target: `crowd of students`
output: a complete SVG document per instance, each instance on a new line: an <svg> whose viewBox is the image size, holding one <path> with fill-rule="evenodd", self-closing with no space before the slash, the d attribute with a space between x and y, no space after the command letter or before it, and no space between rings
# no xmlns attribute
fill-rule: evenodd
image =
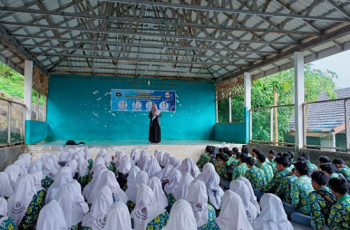
<svg viewBox="0 0 350 230"><path fill-rule="evenodd" d="M326 156L320 156L318 166L311 163L309 154L305 153L301 154L298 159L294 159L296 155L292 152L284 153L277 153L273 150L270 151L268 157L258 149L249 150L248 146L243 145L240 153L237 148L233 148L232 151L227 148L220 148L216 154L214 146L208 146L206 153L201 156L197 163L198 167L203 167L206 163L211 162L220 176L221 185L228 189L232 187L232 183L243 177L248 181L254 190L254 194L260 202L261 208L263 199L268 194L273 194L282 201L284 210L290 220L298 224L316 229L350 229L350 200L349 191L350 169L346 166L341 158L336 158L332 161ZM280 210L274 214L278 215L282 211Z"/></svg>

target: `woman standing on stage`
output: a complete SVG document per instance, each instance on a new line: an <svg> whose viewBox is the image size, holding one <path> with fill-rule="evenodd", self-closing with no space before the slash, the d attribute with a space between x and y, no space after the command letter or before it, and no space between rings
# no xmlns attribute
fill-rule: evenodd
<svg viewBox="0 0 350 230"><path fill-rule="evenodd" d="M159 117L160 118L162 117L161 112L161 111L157 109L157 105L155 104L154 103L151 112L150 110L149 116L150 120L149 137L149 142L153 143L157 143L157 144L161 142L161 133Z"/></svg>

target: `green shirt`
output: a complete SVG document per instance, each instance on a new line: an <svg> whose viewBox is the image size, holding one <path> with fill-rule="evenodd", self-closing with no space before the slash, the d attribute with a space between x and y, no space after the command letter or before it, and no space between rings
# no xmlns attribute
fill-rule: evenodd
<svg viewBox="0 0 350 230"><path fill-rule="evenodd" d="M337 200L336 204L332 206L328 220L328 223L329 227L335 230L349 230L350 228L350 222L349 224L350 218L350 196L348 195L347 195Z"/></svg>
<svg viewBox="0 0 350 230"><path fill-rule="evenodd" d="M244 177L248 168L246 164L247 163L242 163L240 164L236 167L235 168L232 175L232 180L235 180L240 177Z"/></svg>
<svg viewBox="0 0 350 230"><path fill-rule="evenodd" d="M204 164L208 162L210 162L210 157L208 153L203 153L205 154L202 154L196 164L197 164L198 168L203 168Z"/></svg>
<svg viewBox="0 0 350 230"><path fill-rule="evenodd" d="M281 198L282 200L283 201L290 204L292 203L291 193L291 189L293 182L298 178L294 175L290 176L287 176L282 179L282 181L276 190L275 195Z"/></svg>
<svg viewBox="0 0 350 230"><path fill-rule="evenodd" d="M265 192L274 193L275 191L278 187L282 181L283 178L287 176L291 173L291 168L289 167L290 168L286 168L283 170L279 172L277 170L275 174L274 172L274 176L271 182L267 183L264 187L263 191Z"/></svg>
<svg viewBox="0 0 350 230"><path fill-rule="evenodd" d="M262 169L264 171L266 182L268 183L272 181L274 174L272 169L270 165L266 162L265 162L261 164L260 163L260 168L258 165L258 168Z"/></svg>
<svg viewBox="0 0 350 230"><path fill-rule="evenodd" d="M309 160L308 162L309 168L311 172L312 172L317 169L319 168L314 164L312 164Z"/></svg>
<svg viewBox="0 0 350 230"><path fill-rule="evenodd" d="M218 174L220 177L221 178L225 179L226 181L228 178L228 172L225 164L219 164L221 165L217 165L216 170Z"/></svg>
<svg viewBox="0 0 350 230"><path fill-rule="evenodd" d="M344 167L340 168L335 172L340 173L347 179L350 180L350 170L348 166L342 166Z"/></svg>
<svg viewBox="0 0 350 230"><path fill-rule="evenodd" d="M253 188L254 189L258 189L263 188L266 183L265 175L263 170L255 166L252 167L246 171L245 177L250 181Z"/></svg>
<svg viewBox="0 0 350 230"><path fill-rule="evenodd" d="M305 175L298 178L293 182L291 192L292 202L292 206L299 209L301 212L307 215L310 215L310 211L309 202L310 202L309 198L309 194L314 190L311 183L311 178L310 178L306 175Z"/></svg>

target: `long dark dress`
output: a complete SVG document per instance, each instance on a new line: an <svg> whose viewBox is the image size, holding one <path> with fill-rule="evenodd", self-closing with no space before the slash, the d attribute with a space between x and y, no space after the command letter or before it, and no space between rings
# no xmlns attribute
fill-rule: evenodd
<svg viewBox="0 0 350 230"><path fill-rule="evenodd" d="M149 141L152 143L157 143L161 142L161 132L159 118L161 118L162 115L160 113L153 121L152 118L153 117L152 110L149 114L150 121L149 136Z"/></svg>

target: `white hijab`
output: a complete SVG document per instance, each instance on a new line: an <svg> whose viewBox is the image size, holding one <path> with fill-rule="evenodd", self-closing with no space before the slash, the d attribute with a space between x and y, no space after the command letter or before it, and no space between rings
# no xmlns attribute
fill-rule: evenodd
<svg viewBox="0 0 350 230"><path fill-rule="evenodd" d="M23 159L18 159L20 160L16 160L14 163L14 165L15 165L19 166L20 170L20 175L27 174L28 172L26 168L26 161Z"/></svg>
<svg viewBox="0 0 350 230"><path fill-rule="evenodd" d="M41 182L42 182L43 175L41 171L37 171L35 172L29 173L33 176L36 189L37 193L38 192L44 189L42 186Z"/></svg>
<svg viewBox="0 0 350 230"><path fill-rule="evenodd" d="M3 171L8 174L9 180L11 185L14 191L15 187L15 184L19 176L20 172L20 167L16 165L10 165Z"/></svg>
<svg viewBox="0 0 350 230"><path fill-rule="evenodd" d="M82 151L77 151L79 152L75 152L73 155L72 159L77 160L80 158L84 158L84 152Z"/></svg>
<svg viewBox="0 0 350 230"><path fill-rule="evenodd" d="M167 178L169 181L170 182L166 184L164 188L165 191L168 195L174 192L180 181L182 177L182 176L181 172L178 170L173 168L170 173L169 177Z"/></svg>
<svg viewBox="0 0 350 230"><path fill-rule="evenodd" d="M96 158L101 157L105 154L107 154L107 151L104 147L103 150L102 148L98 154L97 154Z"/></svg>
<svg viewBox="0 0 350 230"><path fill-rule="evenodd" d="M69 228L68 227L66 223L64 214L62 209L58 202L56 200L52 200L46 205L42 208L39 214L36 230L49 230L47 229L54 230L66 230Z"/></svg>
<svg viewBox="0 0 350 230"><path fill-rule="evenodd" d="M294 229L290 222L289 222L282 203L281 199L274 195L275 194L265 193L262 197L260 201L261 208L262 208L261 212L259 216L255 221L254 219L253 226L254 230L281 230L279 229L288 230L292 230Z"/></svg>
<svg viewBox="0 0 350 230"><path fill-rule="evenodd" d="M149 157L148 153L144 150L142 150L141 153L140 157L138 161L137 165L141 170L146 171L147 167L148 167Z"/></svg>
<svg viewBox="0 0 350 230"><path fill-rule="evenodd" d="M119 162L120 162L117 168L117 171L125 175L129 174L132 164L130 160L129 156L124 155L120 160Z"/></svg>
<svg viewBox="0 0 350 230"><path fill-rule="evenodd" d="M65 166L67 166L71 168L72 172L72 177L74 176L77 171L78 165L77 161L74 159L73 159L68 162L67 163Z"/></svg>
<svg viewBox="0 0 350 230"><path fill-rule="evenodd" d="M209 203L214 206L215 209L220 209L222 204L221 201L224 192L220 186L219 185L220 181L220 177L219 176L216 172L210 171L206 174L207 176L206 180L207 182L206 186L207 188L207 192L209 200Z"/></svg>
<svg viewBox="0 0 350 230"><path fill-rule="evenodd" d="M99 170L97 170L94 174L91 182L86 185L84 189L82 194L83 194L85 198L89 198L89 197L91 193L95 187L95 186L99 181L102 175L105 171L109 171L108 170L103 164L103 167Z"/></svg>
<svg viewBox="0 0 350 230"><path fill-rule="evenodd" d="M206 184L207 184L208 174L211 172L216 172L214 165L212 163L208 162L209 163L204 164L203 168L202 173L198 175L197 179L203 180L202 181Z"/></svg>
<svg viewBox="0 0 350 230"><path fill-rule="evenodd" d="M249 190L250 196L250 202L254 204L256 208L258 213L260 213L260 206L254 193L254 191L251 184L249 180L244 177L240 177L236 179L239 180L240 180L244 182L247 186Z"/></svg>
<svg viewBox="0 0 350 230"><path fill-rule="evenodd" d="M230 183L230 190L231 190L236 193L240 196L243 202L244 207L246 211L246 217L251 225L256 218L258 213L258 211L255 206L255 205L250 202L250 195L248 187L243 181L237 180L235 180Z"/></svg>
<svg viewBox="0 0 350 230"><path fill-rule="evenodd" d="M149 166L147 168L146 172L148 173L149 177L151 177L155 175L155 174L161 170L161 169L156 158L153 156L151 156L149 162Z"/></svg>
<svg viewBox="0 0 350 230"><path fill-rule="evenodd" d="M179 169L181 165L181 161L178 159L174 157L170 157L168 161L168 165L169 164L173 166L173 168L178 169Z"/></svg>
<svg viewBox="0 0 350 230"><path fill-rule="evenodd" d="M58 170L58 168L56 168L56 163L58 166L58 163L53 160L55 159L47 155L47 157L43 159L43 169L42 171L44 175L50 177L50 178L54 178Z"/></svg>
<svg viewBox="0 0 350 230"><path fill-rule="evenodd" d="M242 200L239 196L239 195L230 190L227 190L224 195L222 204L223 203L221 211L219 217L216 218L216 222L220 229L221 230L253 230L253 229L248 220L247 221L246 213ZM280 228L283 229L285 228Z"/></svg>
<svg viewBox="0 0 350 230"><path fill-rule="evenodd" d="M120 166L122 158L125 156L126 156L124 152L120 151L116 151L114 160L113 161L115 165L115 166L117 170L119 166Z"/></svg>
<svg viewBox="0 0 350 230"><path fill-rule="evenodd" d="M40 158L40 161L42 161L43 168L44 167L47 159L51 154L49 153L43 153Z"/></svg>
<svg viewBox="0 0 350 230"><path fill-rule="evenodd" d="M30 154L23 154L19 156L19 160L24 160L25 162L25 168L28 169L31 163L32 157Z"/></svg>
<svg viewBox="0 0 350 230"><path fill-rule="evenodd" d="M42 162L39 160L32 162L30 165L28 169L28 173L32 173L38 171L42 171Z"/></svg>
<svg viewBox="0 0 350 230"><path fill-rule="evenodd" d="M1 227L1 223L7 218L7 207L8 205L6 199L5 199L2 197L0 197L0 225Z"/></svg>
<svg viewBox="0 0 350 230"><path fill-rule="evenodd" d="M130 170L129 173L128 177L127 178L127 182L128 186L132 186L135 182L137 174L140 170L136 165L133 165Z"/></svg>
<svg viewBox="0 0 350 230"><path fill-rule="evenodd" d="M179 170L180 170L181 173L184 174L187 172L191 174L194 178L198 178L197 177L200 171L196 164L194 162L191 158L187 158L183 160Z"/></svg>
<svg viewBox="0 0 350 230"><path fill-rule="evenodd" d="M99 167L100 166L102 165L105 166L104 163L104 159L101 157L97 157L95 160L95 161L92 168L90 172L92 173L96 173L95 172Z"/></svg>
<svg viewBox="0 0 350 230"><path fill-rule="evenodd" d="M165 167L167 165L168 165L169 158L173 156L169 153L167 151L164 155L160 164L161 165Z"/></svg>
<svg viewBox="0 0 350 230"><path fill-rule="evenodd" d="M70 156L71 156L69 152L65 151L63 151L59 153L59 162L68 162L70 158Z"/></svg>
<svg viewBox="0 0 350 230"><path fill-rule="evenodd" d="M58 192L62 186L73 181L71 174L64 173L61 173L57 174L54 181L50 187L48 188L45 200L45 204L47 204L52 200L53 200L55 196Z"/></svg>
<svg viewBox="0 0 350 230"><path fill-rule="evenodd" d="M94 203L98 196L102 187L107 186L111 189L112 193L112 197L125 203L127 203L128 199L128 198L124 192L120 187L119 184L116 179L114 173L108 170L102 174L102 175L100 179L96 184L88 199L88 203Z"/></svg>
<svg viewBox="0 0 350 230"><path fill-rule="evenodd" d="M81 194L79 190L80 189L78 185L73 181L73 182L63 185L57 193L54 198L60 205L63 211L67 225L70 228L75 225L81 222L83 217L88 211L89 210L88 206L84 201L84 199Z"/></svg>
<svg viewBox="0 0 350 230"><path fill-rule="evenodd" d="M131 152L130 156L132 164L134 165L138 162L139 158L138 150L137 149L133 149Z"/></svg>
<svg viewBox="0 0 350 230"><path fill-rule="evenodd" d="M168 179L170 175L171 171L174 168L170 165L165 166L164 168L154 175L154 176L158 177L161 181L164 181Z"/></svg>
<svg viewBox="0 0 350 230"><path fill-rule="evenodd" d="M186 200L181 199L177 201L176 201L172 207L168 223L167 224L163 229L164 230L197 230L197 226L196 219L194 216L191 206Z"/></svg>
<svg viewBox="0 0 350 230"><path fill-rule="evenodd" d="M159 205L160 205L164 208L166 208L168 205L168 201L167 197L162 188L162 185L160 179L156 177L151 177L148 183L148 185L152 190L153 191Z"/></svg>
<svg viewBox="0 0 350 230"><path fill-rule="evenodd" d="M159 164L161 164L162 160L163 160L164 152L160 151L156 158Z"/></svg>
<svg viewBox="0 0 350 230"><path fill-rule="evenodd" d="M77 160L77 165L78 163L77 170L78 174L82 177L87 176L89 173L89 165L88 161L84 158L82 157Z"/></svg>
<svg viewBox="0 0 350 230"><path fill-rule="evenodd" d="M88 161L91 159L92 159L91 156L90 150L88 146L85 146L84 151L84 159Z"/></svg>
<svg viewBox="0 0 350 230"><path fill-rule="evenodd" d="M111 230L115 229L120 230L133 230L131 227L131 219L127 206L122 202L118 201L112 205L109 209L107 214L107 218L105 228L107 230Z"/></svg>
<svg viewBox="0 0 350 230"><path fill-rule="evenodd" d="M161 214L166 211L161 205L159 205L151 188L146 185L147 184L143 184L137 189L136 203L135 207L131 214L131 217L134 221L135 230L145 230L147 227L148 223Z"/></svg>
<svg viewBox="0 0 350 230"><path fill-rule="evenodd" d="M12 187L7 173L3 172L0 172L0 197L7 198L14 194L14 189Z"/></svg>
<svg viewBox="0 0 350 230"><path fill-rule="evenodd" d="M110 157L107 153L107 150L105 149L103 149L97 154L96 159L99 157L101 157L104 161L105 166L111 165L110 164Z"/></svg>
<svg viewBox="0 0 350 230"><path fill-rule="evenodd" d="M192 208L197 223L197 227L200 227L208 223L208 206L207 201L208 203L208 198L205 184L201 181L196 179L192 181L190 186L189 189L188 195L186 199L190 204Z"/></svg>
<svg viewBox="0 0 350 230"><path fill-rule="evenodd" d="M157 157L160 151L159 150L155 150L154 152L154 156L157 160Z"/></svg>
<svg viewBox="0 0 350 230"><path fill-rule="evenodd" d="M149 178L146 172L142 171L139 171L136 176L135 181L134 183L130 185L128 183L128 187L126 191L127 192L125 192L130 201L131 201L134 203L136 202L137 196L137 191L139 187L143 184L147 185L149 180Z"/></svg>
<svg viewBox="0 0 350 230"><path fill-rule="evenodd" d="M35 185L33 176L29 174L25 174L18 178L18 179L15 185L15 192L8 200L8 216L10 216L14 221L17 226L19 225L23 218L33 198L36 194L37 193Z"/></svg>
<svg viewBox="0 0 350 230"><path fill-rule="evenodd" d="M98 195L92 204L91 209L91 211L84 216L82 222L82 226L85 227L89 227L95 230L101 230L105 228L106 218L109 207L113 204L112 192L110 188L107 186L105 186L101 189L100 187Z"/></svg>
<svg viewBox="0 0 350 230"><path fill-rule="evenodd" d="M60 174L65 173L71 176L72 178L72 169L70 167L66 166L62 167L61 167L56 174L54 180L56 180Z"/></svg>
<svg viewBox="0 0 350 230"><path fill-rule="evenodd" d="M49 157L53 159L54 163L54 165L57 170L61 168L61 167L58 163L58 158L56 154L51 154Z"/></svg>
<svg viewBox="0 0 350 230"><path fill-rule="evenodd" d="M176 200L185 199L187 198L189 187L191 183L194 179L189 173L185 173L182 177L177 187L173 193L173 194L176 199Z"/></svg>

